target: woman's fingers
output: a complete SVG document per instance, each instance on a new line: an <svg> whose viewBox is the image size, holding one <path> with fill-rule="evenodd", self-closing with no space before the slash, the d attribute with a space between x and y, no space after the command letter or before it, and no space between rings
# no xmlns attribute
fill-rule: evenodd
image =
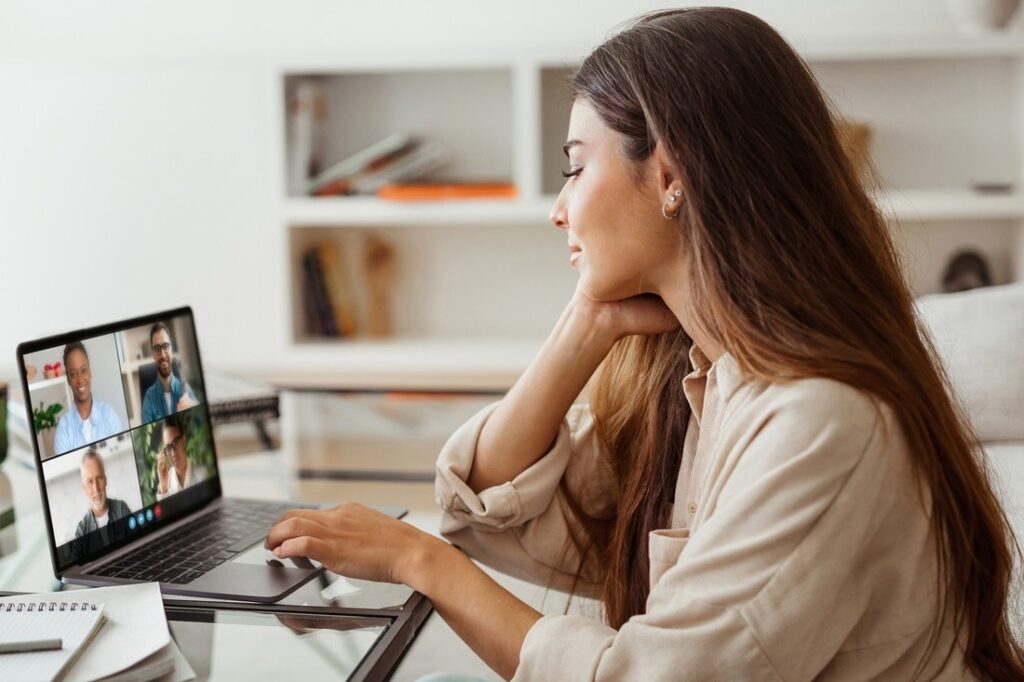
<svg viewBox="0 0 1024 682"><path fill-rule="evenodd" d="M326 538L334 534L329 527L315 519L293 516L278 522L272 527L268 533L265 545L267 549L274 549L288 539L303 536L315 536L321 538Z"/></svg>
<svg viewBox="0 0 1024 682"><path fill-rule="evenodd" d="M304 535L304 536L286 538L274 551L275 556L280 558L305 557L315 560L329 568L333 567L333 562L328 543L318 538Z"/></svg>
<svg viewBox="0 0 1024 682"><path fill-rule="evenodd" d="M270 540L270 532L279 527L283 523L294 518L300 518L309 520L326 526L330 525L329 519L323 510L297 509L286 511L273 525L264 544L264 548L271 549L277 545L271 545Z"/></svg>

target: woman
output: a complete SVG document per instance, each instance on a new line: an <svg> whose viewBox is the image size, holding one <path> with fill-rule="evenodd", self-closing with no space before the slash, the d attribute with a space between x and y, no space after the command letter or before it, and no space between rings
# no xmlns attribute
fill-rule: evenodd
<svg viewBox="0 0 1024 682"><path fill-rule="evenodd" d="M552 222L567 233L571 263L580 271L579 287L542 350L507 396L460 428L440 454L438 484L446 535L465 551L505 571L601 598L605 622L569 615L543 616L505 592L452 547L355 504L323 512L292 511L272 529L267 542L279 556L307 555L343 574L405 583L426 594L453 629L502 676L536 680L759 679L1024 679L1024 656L1007 623L1007 603L1015 541L980 462L978 450L921 332L884 223L839 147L832 118L809 70L774 30L748 13L706 8L651 13L597 49L572 79L576 95L569 128L567 181L552 211ZM600 366L589 408L571 404Z"/></svg>

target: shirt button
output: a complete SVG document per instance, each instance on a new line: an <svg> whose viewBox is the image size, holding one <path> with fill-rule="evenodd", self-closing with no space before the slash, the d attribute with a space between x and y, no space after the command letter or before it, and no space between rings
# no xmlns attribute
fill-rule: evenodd
<svg viewBox="0 0 1024 682"><path fill-rule="evenodd" d="M695 514L697 510L697 505L695 502L691 501L688 505L688 511L690 515L691 516L696 515Z"/></svg>

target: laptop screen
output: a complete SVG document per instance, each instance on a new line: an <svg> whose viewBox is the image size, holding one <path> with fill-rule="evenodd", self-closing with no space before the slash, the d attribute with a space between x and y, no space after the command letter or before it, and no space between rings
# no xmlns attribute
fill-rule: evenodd
<svg viewBox="0 0 1024 682"><path fill-rule="evenodd" d="M220 495L217 465L192 310L185 308L23 344L17 350L24 389L30 409L45 512L52 537L57 574L74 565L87 563L201 506Z"/></svg>

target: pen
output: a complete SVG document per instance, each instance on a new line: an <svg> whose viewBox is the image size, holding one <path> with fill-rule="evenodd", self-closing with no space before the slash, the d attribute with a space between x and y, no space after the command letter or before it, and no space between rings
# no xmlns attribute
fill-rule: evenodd
<svg viewBox="0 0 1024 682"><path fill-rule="evenodd" d="M62 648L62 639L58 638L50 639L28 640L17 641L0 642L0 654L9 653L16 653L53 650Z"/></svg>

